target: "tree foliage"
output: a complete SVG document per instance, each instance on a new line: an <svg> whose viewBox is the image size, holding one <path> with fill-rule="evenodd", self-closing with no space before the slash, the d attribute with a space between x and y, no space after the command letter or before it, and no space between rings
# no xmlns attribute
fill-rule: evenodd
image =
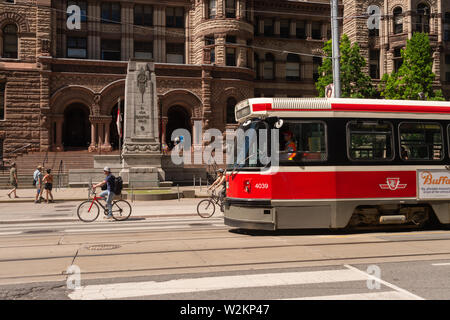
<svg viewBox="0 0 450 320"><path fill-rule="evenodd" d="M444 100L443 95L441 90L433 90L433 82L436 76L432 71L433 62L432 51L429 40L428 34L422 33L414 33L411 39L407 41L406 48L401 50L401 55L403 63L399 70L390 74L385 74L383 77L379 87L382 96L387 99L408 100L417 100L421 99L420 93L423 93L425 100Z"/></svg>
<svg viewBox="0 0 450 320"><path fill-rule="evenodd" d="M366 60L361 56L359 46L356 42L352 45L347 35L345 33L340 40L340 51L341 91L341 97L362 98L370 98L375 97L377 93L371 82L370 77L362 71L366 66ZM328 85L333 82L332 59L332 40L330 40L325 43L323 50L327 58L324 59L322 65L318 68L319 77L315 85L318 91L320 97L324 97L325 93L324 89Z"/></svg>

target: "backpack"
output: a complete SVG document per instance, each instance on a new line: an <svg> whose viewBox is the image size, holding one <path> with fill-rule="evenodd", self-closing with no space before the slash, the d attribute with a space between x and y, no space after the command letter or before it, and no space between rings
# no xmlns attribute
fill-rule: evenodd
<svg viewBox="0 0 450 320"><path fill-rule="evenodd" d="M113 191L115 195L120 195L123 188L123 181L121 176L117 176L119 177L115 177L114 183L114 187Z"/></svg>

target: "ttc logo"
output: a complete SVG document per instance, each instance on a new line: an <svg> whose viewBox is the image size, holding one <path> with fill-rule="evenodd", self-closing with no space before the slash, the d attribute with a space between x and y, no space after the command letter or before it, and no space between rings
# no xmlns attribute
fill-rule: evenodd
<svg viewBox="0 0 450 320"><path fill-rule="evenodd" d="M392 191L399 189L405 189L407 185L408 184L400 184L400 178L387 178L386 180L386 184L379 184L380 188L384 190L386 190L388 189Z"/></svg>

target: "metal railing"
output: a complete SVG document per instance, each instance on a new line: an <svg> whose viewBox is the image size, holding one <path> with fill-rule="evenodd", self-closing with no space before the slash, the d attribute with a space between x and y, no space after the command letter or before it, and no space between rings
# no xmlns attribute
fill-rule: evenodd
<svg viewBox="0 0 450 320"><path fill-rule="evenodd" d="M30 143L23 146L12 151L2 155L1 162L1 168L4 174L4 170L6 169L5 162L5 157L7 157L18 152L22 150L24 150L28 148L33 145Z"/></svg>

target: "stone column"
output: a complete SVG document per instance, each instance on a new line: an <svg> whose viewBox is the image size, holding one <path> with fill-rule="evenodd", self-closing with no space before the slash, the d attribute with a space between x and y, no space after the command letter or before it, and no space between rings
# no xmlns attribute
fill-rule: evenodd
<svg viewBox="0 0 450 320"><path fill-rule="evenodd" d="M63 131L64 116L57 116L56 120L55 118L56 128L56 151L63 151L64 147L63 149L62 139Z"/></svg>
<svg viewBox="0 0 450 320"><path fill-rule="evenodd" d="M97 125L97 133L98 139L97 144L98 142L98 148L100 149L104 141L104 124L100 122L98 122Z"/></svg>
<svg viewBox="0 0 450 320"><path fill-rule="evenodd" d="M162 122L161 127L162 125L161 132L161 140L163 148L162 148L163 150L161 151L165 152L167 151L166 136L166 128L168 121L168 117L162 117Z"/></svg>
<svg viewBox="0 0 450 320"><path fill-rule="evenodd" d="M290 23L290 38L295 38L296 36L296 22L295 20L291 20Z"/></svg>
<svg viewBox="0 0 450 320"><path fill-rule="evenodd" d="M247 56L246 40L242 39L238 39L237 42L237 43L241 46L237 47L237 66L240 67L248 67Z"/></svg>
<svg viewBox="0 0 450 320"><path fill-rule="evenodd" d="M404 21L404 25L407 24L408 28L408 39L411 39L413 31L413 21L414 19L412 11L412 0L408 0L407 13L407 21Z"/></svg>
<svg viewBox="0 0 450 320"><path fill-rule="evenodd" d="M88 19L87 25L88 33L88 41L87 46L88 54L88 58L98 60L101 56L101 49L100 34L101 24L100 20L101 16L100 10L101 12L100 3L98 2L88 2L88 12L89 16L93 17L93 19Z"/></svg>
<svg viewBox="0 0 450 320"><path fill-rule="evenodd" d="M306 34L307 40L311 40L312 38L312 20L311 22L310 20L306 22Z"/></svg>
<svg viewBox="0 0 450 320"><path fill-rule="evenodd" d="M226 35L224 34L218 34L215 40L216 44L215 49L215 64L219 65L220 66L224 66L226 63L226 58L225 39Z"/></svg>
<svg viewBox="0 0 450 320"><path fill-rule="evenodd" d="M111 120L105 120L104 124L103 122L104 128L104 142L102 148L103 150L107 152L111 152L112 151L112 147L110 143L110 126Z"/></svg>
<svg viewBox="0 0 450 320"><path fill-rule="evenodd" d="M225 0L217 0L216 3L216 17L219 18L224 18L225 16L225 11L224 13L225 7Z"/></svg>
<svg viewBox="0 0 450 320"><path fill-rule="evenodd" d="M278 37L279 35L280 37L280 19L278 18L276 18L274 22L274 35Z"/></svg>
<svg viewBox="0 0 450 320"><path fill-rule="evenodd" d="M133 9L134 5L130 3L121 2L121 15L122 23L121 50L121 57L122 61L128 61L130 57L134 57L134 52L133 29L133 19L134 21L133 13Z"/></svg>
<svg viewBox="0 0 450 320"><path fill-rule="evenodd" d="M91 119L91 143L88 150L90 151L88 152L94 152L96 149L96 123L94 123Z"/></svg>
<svg viewBox="0 0 450 320"><path fill-rule="evenodd" d="M154 47L153 54L155 62L166 62L166 54L165 31L165 22L166 24L165 17L166 17L165 12L165 7L161 6L154 6L154 26L155 30L154 35L154 42L153 40Z"/></svg>

